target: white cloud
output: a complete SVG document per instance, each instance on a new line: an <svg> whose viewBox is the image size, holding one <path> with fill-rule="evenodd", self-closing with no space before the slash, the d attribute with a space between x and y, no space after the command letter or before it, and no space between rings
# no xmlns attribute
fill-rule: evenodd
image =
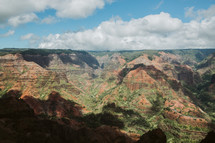
<svg viewBox="0 0 215 143"><path fill-rule="evenodd" d="M51 7L57 10L56 14L58 17L69 18L84 18L92 14L97 8L99 9L103 8L104 4L105 4L104 0L87 0L89 1L83 0L63 0L65 1L59 0L55 0L55 2L50 4L50 8Z"/></svg>
<svg viewBox="0 0 215 143"><path fill-rule="evenodd" d="M29 47L34 48L39 44L41 38L38 36L32 33L29 33L20 37L21 40L28 40L29 44L28 42L29 46Z"/></svg>
<svg viewBox="0 0 215 143"><path fill-rule="evenodd" d="M34 35L33 33L31 33L21 36L21 40L27 40L31 39Z"/></svg>
<svg viewBox="0 0 215 143"><path fill-rule="evenodd" d="M49 16L41 20L41 23L49 24L57 22L57 19L56 18L52 16Z"/></svg>
<svg viewBox="0 0 215 143"><path fill-rule="evenodd" d="M15 31L13 30L9 30L9 31L3 34L0 34L0 37L7 37L13 35L14 35Z"/></svg>
<svg viewBox="0 0 215 143"><path fill-rule="evenodd" d="M214 15L215 17L215 5L211 5L207 10L202 9L200 10L196 10L195 12L194 8L196 7L191 7L184 9L186 10L185 13L185 17L188 17L193 18L197 20L200 20L213 17Z"/></svg>
<svg viewBox="0 0 215 143"><path fill-rule="evenodd" d="M201 10L197 11L199 16L203 18L209 18L214 16L215 14L215 5L212 5L209 9L205 10Z"/></svg>
<svg viewBox="0 0 215 143"><path fill-rule="evenodd" d="M15 21L24 15L28 15L33 13L40 12L44 11L48 9L55 9L56 11L56 15L57 17L66 18L84 18L90 15L97 9L101 9L104 7L105 3L110 3L114 1L112 0L0 0L0 23L4 23L8 21L12 21L12 24L17 25ZM20 21L18 23L22 24Z"/></svg>
<svg viewBox="0 0 215 143"><path fill-rule="evenodd" d="M26 14L18 16L13 17L8 20L8 24L14 27L17 27L18 25L27 23L39 20L39 18L33 13L29 13L31 14Z"/></svg>
<svg viewBox="0 0 215 143"><path fill-rule="evenodd" d="M200 21L194 20L188 23L184 23L179 19L173 18L167 13L162 12L157 15L149 15L145 17L137 19L133 19L129 21L124 21L119 18L114 18L108 21L102 22L97 28L76 32L71 32L60 34L51 34L44 38L42 40L38 47L41 48L61 48L66 49L68 48L78 50L130 50L153 49L167 49L200 48L215 48L215 15L210 18L204 19Z"/></svg>
<svg viewBox="0 0 215 143"><path fill-rule="evenodd" d="M106 2L111 4L112 3L116 0L106 0Z"/></svg>
<svg viewBox="0 0 215 143"><path fill-rule="evenodd" d="M194 18L196 17L196 13L194 11L194 7L187 7L189 8L185 8L185 17Z"/></svg>

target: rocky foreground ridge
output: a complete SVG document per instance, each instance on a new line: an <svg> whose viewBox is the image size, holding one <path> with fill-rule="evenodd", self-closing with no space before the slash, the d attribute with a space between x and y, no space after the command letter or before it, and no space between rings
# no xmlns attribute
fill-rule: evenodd
<svg viewBox="0 0 215 143"><path fill-rule="evenodd" d="M73 122L76 122L76 124L71 124L70 121L64 118L58 119L49 119L50 115L48 116L35 116L34 111L23 100L18 98L21 96L19 91L11 91L6 94L0 100L0 135L0 142L9 143L34 143L38 142L43 143L50 143L54 142L59 143L69 142L78 143L87 143L85 142L94 143L98 143L102 142L107 143L145 143L143 142L152 143L167 143L167 139L166 136L162 130L158 128L150 131L144 134L137 140L132 139L126 134L120 131L119 129L107 126L101 126L95 129L87 127L86 123L84 122L77 124L79 122L74 120ZM205 143L209 143L214 141L214 132L211 132L200 142ZM49 97L56 101L61 100L58 93L54 92L49 95ZM77 112L81 110L76 108L74 104L70 107L77 110L72 112L73 117L78 117L82 118L80 114L77 115ZM37 101L39 99L31 99ZM49 104L48 102L44 103L45 104ZM53 111L54 105L51 110ZM57 110L55 107L55 113Z"/></svg>

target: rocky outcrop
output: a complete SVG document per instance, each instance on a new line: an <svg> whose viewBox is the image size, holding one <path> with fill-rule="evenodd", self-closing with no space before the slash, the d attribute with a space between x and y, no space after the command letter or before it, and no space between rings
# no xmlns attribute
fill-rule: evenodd
<svg viewBox="0 0 215 143"><path fill-rule="evenodd" d="M11 91L4 95L3 96L1 100L0 98L0 117L1 119L8 118L12 118L17 119L25 117L33 117L34 115L34 113L29 107L23 100L17 98L21 95L18 93L17 95L17 91ZM15 96L19 95L18 96L18 97Z"/></svg>
<svg viewBox="0 0 215 143"><path fill-rule="evenodd" d="M86 127L76 128L51 120L43 119L41 115L40 118L36 117L33 111L23 100L16 97L15 92L10 92L0 100L0 142L5 143L9 142L12 143L38 143L36 142L45 143L63 143L67 142L80 143L98 143L102 142L107 143L133 143L133 140L129 138L126 134L122 133L119 129L106 126L102 126L95 129L91 129ZM55 101L58 96L52 94L52 97L50 97L50 100Z"/></svg>
<svg viewBox="0 0 215 143"><path fill-rule="evenodd" d="M81 117L82 115L81 111L82 109L83 108L74 102L67 100L66 100L60 96L60 94L56 92L51 92L47 100L42 100L36 99L30 96L26 96L22 99L35 111L33 112L37 115L45 114L44 115L53 116L60 117L58 118L66 117L70 118L75 117Z"/></svg>
<svg viewBox="0 0 215 143"><path fill-rule="evenodd" d="M129 68L127 67L124 68L119 72L118 77L119 83L122 83L125 77L131 72L136 70L138 72L143 70L152 78L156 80L161 80L167 78L167 76L153 66L152 65L148 66L147 66L143 64L135 64L137 65L132 65L134 66ZM135 77L134 75L133 77Z"/></svg>
<svg viewBox="0 0 215 143"><path fill-rule="evenodd" d="M155 129L146 133L139 138L141 139L136 142L137 143L166 143L167 141L167 140L166 136L162 130L158 128L159 129Z"/></svg>
<svg viewBox="0 0 215 143"><path fill-rule="evenodd" d="M29 86L30 87L33 89L32 86L36 84L36 83L40 77L45 77L49 78L50 77L50 73L46 70L41 67L37 64L33 62L28 62L24 60L20 54L14 54L16 55L8 54L10 55L1 56L0 59L4 61L5 60L7 60L7 62L0 62L0 72L2 73L0 77L0 87L3 91L4 90L8 88L15 90L20 90L24 86L27 92ZM38 90L32 90L31 94ZM43 79L46 80L47 83L47 79Z"/></svg>
<svg viewBox="0 0 215 143"><path fill-rule="evenodd" d="M144 71L142 67L140 67L136 69L131 71L127 74L123 80L123 81L129 89L135 91L133 90L137 90L149 85L152 85L155 81L154 79L149 76L145 70Z"/></svg>

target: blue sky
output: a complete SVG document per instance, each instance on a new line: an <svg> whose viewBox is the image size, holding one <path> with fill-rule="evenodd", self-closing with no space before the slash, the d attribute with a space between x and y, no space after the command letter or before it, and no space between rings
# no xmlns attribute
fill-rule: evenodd
<svg viewBox="0 0 215 143"><path fill-rule="evenodd" d="M87 50L129 50L152 49L164 49L187 48L215 48L215 43L213 42L215 30L215 5L215 0L151 0L153 1L145 0L37 0L37 2L30 0L24 0L20 1L14 0L0 0L0 48L10 47L17 48L27 47L36 48L65 48Z"/></svg>

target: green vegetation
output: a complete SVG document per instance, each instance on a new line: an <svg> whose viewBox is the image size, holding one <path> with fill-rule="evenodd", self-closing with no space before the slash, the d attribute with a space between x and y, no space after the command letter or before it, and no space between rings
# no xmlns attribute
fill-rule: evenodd
<svg viewBox="0 0 215 143"><path fill-rule="evenodd" d="M0 98L7 93L12 86L12 84L8 83L4 89L0 89Z"/></svg>
<svg viewBox="0 0 215 143"><path fill-rule="evenodd" d="M108 112L104 112L96 114L93 113L86 115L83 117L82 121L85 121L89 127L94 128L96 128L102 125L106 125L113 126L121 128L124 128L124 124L123 121L122 121L116 116Z"/></svg>
<svg viewBox="0 0 215 143"><path fill-rule="evenodd" d="M180 49L182 50L178 49L180 50L165 50L165 52L173 54L182 56L185 60L193 60L199 62L201 62L206 57L212 53L214 53L215 51L215 49Z"/></svg>
<svg viewBox="0 0 215 143"><path fill-rule="evenodd" d="M14 54L19 53L23 51L28 50L29 49L21 48L3 48L5 49L0 49L0 56L3 56L9 54Z"/></svg>
<svg viewBox="0 0 215 143"><path fill-rule="evenodd" d="M206 54L211 54L211 55L206 58L199 63L196 67L197 70L204 71L202 75L201 74L202 80L202 81L196 85L195 86L185 85L184 85L194 97L198 99L197 103L196 101L195 103L203 109L203 111L207 112L210 116L211 117L213 122L214 122L214 118L215 119L213 114L215 110L215 89L213 88L214 83L212 83L212 79L215 74L215 53L212 54L209 52L215 52L212 50L208 50L204 51L201 51ZM191 98L193 98L192 96Z"/></svg>
<svg viewBox="0 0 215 143"><path fill-rule="evenodd" d="M167 119L167 118L163 111L173 111L172 106L176 111L172 114L183 113L182 115L192 116L193 113L188 112L184 114L182 110L186 109L191 101L189 97L192 97L194 103L199 106L211 116L214 123L215 119L215 105L214 96L215 90L210 88L212 84L211 81L212 76L215 70L211 69L204 73L202 77L203 81L196 85L189 85L182 81L172 80L174 78L169 78L166 73L157 69L147 69L144 64L136 65L132 68L124 68L121 72L120 76L122 76L121 82L118 82L118 77L114 74L110 73L115 69L120 67L113 63L113 70L108 67L104 67L103 71L95 69L86 68L70 65L66 65L65 73L59 74L57 70L61 65L52 66L49 73L46 75L41 74L31 85L35 90L33 94L42 100L45 100L52 91L56 91L60 93L62 97L69 100L78 101L81 106L85 106L87 115L85 113L83 118L77 118L77 120L85 122L89 127L94 128L104 125L115 126L120 128L128 132L142 134L151 129L159 127L166 131L166 134L169 142L198 142L199 138L194 133L199 132L204 133L208 132L208 128L204 128L186 125L187 124L179 124L179 122ZM166 52L183 56L185 62L191 60L199 62L203 62L195 67L194 70L204 68L215 64L211 59L203 60L204 57L210 54L213 50L206 51L202 50L166 50ZM15 53L46 56L50 54L70 54L80 52L79 57L86 61L83 63L88 63L86 56L87 52L80 51L66 50L31 49L30 49L0 49L0 55L9 54L7 53L15 54ZM154 61L155 55L158 56L160 51L145 50L143 51L117 51L128 63L133 60L144 54L147 54L149 60ZM129 72L138 68L139 67L143 68L148 75L156 81L152 84L147 82L140 81L131 76L129 80L125 78ZM8 73L5 79L11 79L11 83L17 80L19 76L28 72L29 68L25 65L21 70L17 69L19 73L18 77L13 77L11 73L13 71L3 71ZM189 103L182 103L183 109L170 105L166 107L165 101L177 100L181 100L186 99ZM106 51L102 52L91 52L90 53L96 56L112 55L117 52ZM6 93L12 86L8 84L5 88L0 91L0 96ZM170 69L174 69L175 65L166 63L165 62L167 71ZM24 81L21 90L24 91L27 87ZM208 119L209 117L202 115L195 115ZM93 77L94 72L99 74ZM188 107L191 109L196 109L193 107ZM177 72L174 73L177 77Z"/></svg>
<svg viewBox="0 0 215 143"><path fill-rule="evenodd" d="M84 54L88 53L84 51L79 51L68 49L50 49L52 50L48 49L37 49L21 48L3 48L5 49L0 49L0 56L2 56L8 54L17 54L17 53L25 55L25 54L36 55L48 56L50 54L63 54L61 53L67 54L80 53Z"/></svg>
<svg viewBox="0 0 215 143"><path fill-rule="evenodd" d="M138 113L133 111L134 110L127 110L122 108L115 105L115 103L110 103L104 106L103 107L101 113L95 114L91 113L84 116L84 121L86 121L88 125L89 126L94 128L102 125L106 125L115 126L123 129L130 132L135 132L139 131L140 134L144 133L145 130L149 129L150 125L145 119L145 118ZM136 131L133 130L135 129Z"/></svg>
<svg viewBox="0 0 215 143"><path fill-rule="evenodd" d="M128 62L129 62L139 57L139 56L143 56L141 55L146 54L150 56L151 58L154 54L155 55L159 56L159 52L161 51L151 50L141 50L139 51L98 51L100 52L94 51L90 51L89 53L96 56L100 56L101 57L106 55L110 56L114 54L114 53L118 53Z"/></svg>
<svg viewBox="0 0 215 143"><path fill-rule="evenodd" d="M209 129L207 128L203 128L187 125L183 124L179 124L179 123L173 120L167 119L163 119L159 124L159 126L166 130L165 134L166 134L168 140L167 141L168 143L177 142L195 143L198 143L201 139L202 141L203 136L201 136L201 133L205 133L209 132ZM198 136L197 133L200 133Z"/></svg>

